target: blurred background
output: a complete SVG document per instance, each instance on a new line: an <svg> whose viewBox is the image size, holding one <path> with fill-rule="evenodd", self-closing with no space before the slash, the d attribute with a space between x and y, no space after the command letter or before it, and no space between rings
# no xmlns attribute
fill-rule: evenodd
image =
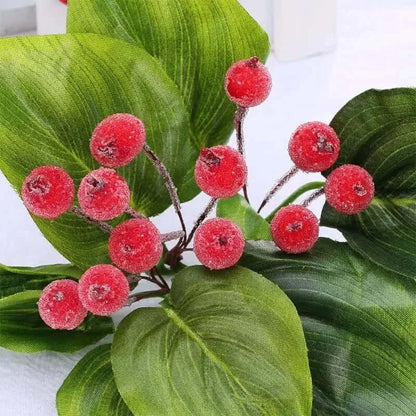
<svg viewBox="0 0 416 416"><path fill-rule="evenodd" d="M269 34L274 50L267 63L273 77L274 86L270 98L262 105L250 110L245 126L246 148L249 170L249 194L256 208L277 178L292 166L286 150L289 137L299 124L313 120L329 123L338 110L354 96L370 88L380 89L404 86L416 86L416 0L241 0L242 4L263 26ZM54 400L56 391L68 373L85 352L64 356L52 353L44 353L33 356L14 353L0 349L0 416L56 416ZM37 265L66 262L41 235L15 192L0 173L0 263L11 265ZM0 0L0 36L6 36L63 33L65 29L66 6L59 0ZM304 174L296 177L270 204L269 211L288 194L305 182L322 179L319 174ZM184 215L190 226L208 200L201 194L193 201L183 205ZM171 231L176 221L171 209L154 220L163 232ZM320 235L343 239L336 231L322 228ZM311 207L318 216L324 202L317 200ZM156 304L150 300L143 305ZM123 318L120 312L116 320Z"/></svg>

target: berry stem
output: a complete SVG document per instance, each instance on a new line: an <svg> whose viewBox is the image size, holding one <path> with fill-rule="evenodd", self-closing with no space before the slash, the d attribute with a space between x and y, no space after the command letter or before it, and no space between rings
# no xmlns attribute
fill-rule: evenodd
<svg viewBox="0 0 416 416"><path fill-rule="evenodd" d="M131 295L125 305L125 306L129 306L133 304L133 303L141 300L144 299L156 297L162 297L169 292L169 288L161 288L160 290L148 291L133 295Z"/></svg>
<svg viewBox="0 0 416 416"><path fill-rule="evenodd" d="M72 206L69 211L70 212L83 219L87 222L94 225L98 226L99 228L105 232L110 233L113 229L113 227L105 222L101 221L95 220L87 216L80 208L76 206Z"/></svg>
<svg viewBox="0 0 416 416"><path fill-rule="evenodd" d="M165 166L155 154L147 144L144 144L143 150L165 180L165 184L169 192L170 197L176 213L180 221L182 229L184 233L184 239L186 239L186 228L184 220L181 211L180 201L177 193L177 189L174 184L169 172Z"/></svg>
<svg viewBox="0 0 416 416"><path fill-rule="evenodd" d="M133 218L146 219L147 219L147 217L134 209L132 207L128 207L127 209L126 207L125 213L133 217Z"/></svg>
<svg viewBox="0 0 416 416"><path fill-rule="evenodd" d="M237 144L238 150L245 159L245 153L244 136L243 127L245 118L248 112L248 108L238 106L234 116L234 124L236 132ZM244 184L243 189L244 196L249 204L249 200L247 188L247 184Z"/></svg>
<svg viewBox="0 0 416 416"><path fill-rule="evenodd" d="M302 202L302 204L304 207L308 207L313 201L325 193L325 191L324 187L321 187L321 188L312 193L311 195Z"/></svg>
<svg viewBox="0 0 416 416"><path fill-rule="evenodd" d="M175 231L167 233L162 234L162 243L163 243L174 240L180 239L184 237L184 233L181 229L180 231Z"/></svg>
<svg viewBox="0 0 416 416"><path fill-rule="evenodd" d="M160 282L164 285L163 286L169 290L169 286L157 268L158 267L154 267L151 271L152 276L156 279L159 278Z"/></svg>
<svg viewBox="0 0 416 416"><path fill-rule="evenodd" d="M299 172L299 169L295 166L293 166L283 177L279 179L271 190L267 193L258 210L257 209L257 213L261 213L260 212L264 207L273 197L284 185L288 183L288 182L295 174Z"/></svg>
<svg viewBox="0 0 416 416"><path fill-rule="evenodd" d="M287 198L275 209L266 217L266 221L270 222L274 217L277 211L286 206L294 202L295 200L306 192L320 188L325 184L325 182L317 181L315 182L311 182L304 185L299 188L295 191Z"/></svg>

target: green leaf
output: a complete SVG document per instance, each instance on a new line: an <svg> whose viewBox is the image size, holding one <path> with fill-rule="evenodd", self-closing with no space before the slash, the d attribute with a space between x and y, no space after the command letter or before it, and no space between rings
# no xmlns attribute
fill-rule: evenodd
<svg viewBox="0 0 416 416"><path fill-rule="evenodd" d="M71 0L68 13L68 32L77 33L85 32L102 34L122 39L127 42L143 47L158 60L167 73L180 89L189 112L198 147L209 146L226 141L232 129L232 120L235 107L227 98L223 88L225 74L230 65L236 61L256 55L265 60L269 52L269 42L266 34L241 6L237 0L143 0Z"/></svg>
<svg viewBox="0 0 416 416"><path fill-rule="evenodd" d="M194 266L181 271L174 279L169 301L165 300L162 308L140 308L126 317L116 331L112 349L112 362L116 383L122 397L135 415L197 416L255 416L259 415L302 416L310 415L311 399L311 384L304 338L295 308L281 290L256 273L239 267L217 272L209 271L201 266Z"/></svg>
<svg viewBox="0 0 416 416"><path fill-rule="evenodd" d="M327 239L320 239L311 252L301 255L287 255L278 251L271 242L248 242L242 263L275 282L293 301L301 317L308 347L314 390L314 415L319 416L397 416L416 415L416 281L387 270L369 261L355 252L345 243L337 243Z"/></svg>
<svg viewBox="0 0 416 416"><path fill-rule="evenodd" d="M86 354L70 373L57 393L56 403L59 416L133 416L123 401L115 385L111 364L111 344L106 344L95 348Z"/></svg>
<svg viewBox="0 0 416 416"><path fill-rule="evenodd" d="M26 175L37 165L56 164L66 169L78 184L85 174L98 167L89 150L89 139L96 124L111 113L122 112L132 113L143 119L147 129L147 141L169 169L177 187L182 190L182 197L185 201L195 195L194 191L187 190L186 175L197 156L198 150L192 144L189 116L177 88L155 60L143 49L119 40L97 35L86 34L2 39L0 43L0 145L1 149L0 168L15 188L19 190ZM35 219L42 232L61 253L73 263L83 269L93 264L109 262L107 251L107 234L70 214L66 214L55 221ZM134 162L120 171L130 185L133 206L148 215L159 213L171 204L163 179L142 153Z"/></svg>
<svg viewBox="0 0 416 416"><path fill-rule="evenodd" d="M370 90L351 100L335 117L331 124L338 134L342 143L340 156L336 166L347 163L358 164L368 170L374 177L376 189L376 197L368 209L359 215L347 216L338 213L326 204L320 224L339 229L353 249L376 263L396 272L416 278L416 146L416 89L401 88L381 91Z"/></svg>
<svg viewBox="0 0 416 416"><path fill-rule="evenodd" d="M101 338L113 332L113 324L111 318L105 317L88 316L81 326L71 331L61 330L54 330L45 325L41 319L38 312L37 304L41 291L25 291L0 299L0 346L14 351L26 353L34 353L46 350L61 352L75 352L91 344L98 342Z"/></svg>
<svg viewBox="0 0 416 416"><path fill-rule="evenodd" d="M72 265L68 264L62 264L33 267L13 267L0 264L0 299L26 290L37 290L42 289L51 282L58 279L67 278L73 278L78 279L81 275L81 271Z"/></svg>
<svg viewBox="0 0 416 416"><path fill-rule="evenodd" d="M241 195L238 194L228 199L221 199L217 205L217 216L230 219L237 223L242 230L246 240L271 240L270 225L263 217L256 213L256 212Z"/></svg>

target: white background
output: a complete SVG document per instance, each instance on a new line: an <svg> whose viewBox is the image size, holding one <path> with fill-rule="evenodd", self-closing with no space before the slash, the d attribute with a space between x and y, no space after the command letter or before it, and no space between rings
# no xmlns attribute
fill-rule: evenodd
<svg viewBox="0 0 416 416"><path fill-rule="evenodd" d="M271 58L267 64L273 74L274 86L271 96L265 104L250 111L246 125L248 165L250 170L249 187L251 197L256 207L265 193L277 178L291 166L286 150L287 142L292 131L301 123L311 120L329 122L336 112L352 97L369 88L386 88L416 85L416 2L411 0L339 0L338 45L335 52L295 62L282 64ZM19 354L0 349L0 416L55 416L55 392L75 363L84 355L85 351L71 355L44 353L33 355ZM0 174L0 262L9 265L37 265L65 261L42 236L27 213L18 196ZM205 198L201 196L190 203L184 204L184 213L190 225L203 206ZM273 206L287 193L306 181L319 179L319 175L301 175L275 200ZM171 224L177 224L169 211L155 221L163 231L171 231ZM321 203L317 202L311 207L319 214ZM321 235L336 235L323 229Z"/></svg>

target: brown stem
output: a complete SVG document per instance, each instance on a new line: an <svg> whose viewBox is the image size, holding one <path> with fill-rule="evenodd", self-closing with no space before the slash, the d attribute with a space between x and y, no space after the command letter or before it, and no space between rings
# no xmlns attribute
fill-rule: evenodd
<svg viewBox="0 0 416 416"><path fill-rule="evenodd" d="M74 214L80 218L84 219L87 222L96 226L105 232L110 233L113 229L113 227L105 222L95 220L85 214L80 208L76 206L72 206L69 211Z"/></svg>
<svg viewBox="0 0 416 416"><path fill-rule="evenodd" d="M245 152L244 139L243 126L245 118L248 112L248 108L240 107L242 106L238 106L234 116L234 124L236 132L237 144L238 150L245 159ZM249 204L249 200L247 188L247 182L243 187L243 191L245 199Z"/></svg>
<svg viewBox="0 0 416 416"><path fill-rule="evenodd" d="M162 243L174 240L181 239L184 237L184 233L181 229L180 231L176 231L162 234Z"/></svg>
<svg viewBox="0 0 416 416"><path fill-rule="evenodd" d="M315 191L307 198L302 202L302 206L307 207L309 206L311 202L312 202L319 197L324 194L325 190L324 187L321 188Z"/></svg>
<svg viewBox="0 0 416 416"><path fill-rule="evenodd" d="M258 210L257 209L257 213L261 213L260 212L264 207L281 188L300 170L295 166L293 166L282 178L278 180L272 189L267 193Z"/></svg>
<svg viewBox="0 0 416 416"><path fill-rule="evenodd" d="M130 296L128 300L124 306L129 306L133 304L133 303L141 300L144 299L155 297L162 297L169 292L169 288L161 288L161 289L153 291L148 291L144 292L134 295Z"/></svg>
<svg viewBox="0 0 416 416"><path fill-rule="evenodd" d="M162 176L165 182L165 184L169 192L170 197L176 213L180 221L182 229L184 233L184 238L186 238L186 228L184 220L181 211L180 201L177 193L177 189L174 184L169 172L165 166L147 144L145 144L143 149L148 157L157 169Z"/></svg>
<svg viewBox="0 0 416 416"><path fill-rule="evenodd" d="M147 217L139 212L135 210L131 207L127 207L129 208L126 208L125 213L133 217L133 218L146 219L147 219Z"/></svg>

